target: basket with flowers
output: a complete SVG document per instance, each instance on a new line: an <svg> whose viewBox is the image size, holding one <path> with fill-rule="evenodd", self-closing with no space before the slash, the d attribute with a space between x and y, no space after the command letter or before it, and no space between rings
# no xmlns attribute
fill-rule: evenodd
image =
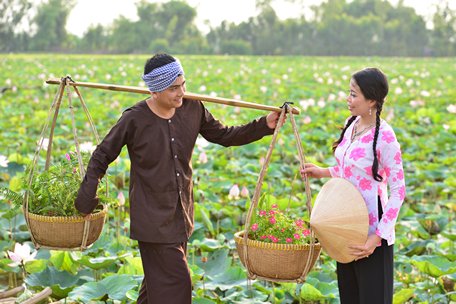
<svg viewBox="0 0 456 304"><path fill-rule="evenodd" d="M294 217L279 209L277 204L272 204L270 208L262 209L258 210L252 219L252 223L248 230L247 242L249 265L246 265L244 242L244 230L235 234L235 241L241 261L252 272L253 276L272 281L294 281L298 280L312 268L318 257L321 249L320 244L315 244L311 245L312 232L308 227L308 223L301 218Z"/></svg>
<svg viewBox="0 0 456 304"><path fill-rule="evenodd" d="M272 204L270 209L260 210L257 212L254 223L250 227L248 234L248 238L252 240L256 240L268 243L285 244L306 244L309 242L310 230L303 219L298 218L298 219L286 214L278 208L278 204Z"/></svg>
<svg viewBox="0 0 456 304"><path fill-rule="evenodd" d="M272 204L269 208L263 208L260 202L260 193L263 181L277 137L278 133L285 119L285 112L289 113L296 138L301 166L305 164L299 137L292 112L287 110L289 105L285 104L281 114L261 170L250 207L248 211L244 230L235 234L235 241L240 260L247 270L249 279L257 278L275 282L303 282L319 256L321 248L320 244L315 242L314 234L303 219L296 218L280 210L276 204ZM306 203L309 214L311 213L311 199L309 182L306 177L305 182L307 199Z"/></svg>

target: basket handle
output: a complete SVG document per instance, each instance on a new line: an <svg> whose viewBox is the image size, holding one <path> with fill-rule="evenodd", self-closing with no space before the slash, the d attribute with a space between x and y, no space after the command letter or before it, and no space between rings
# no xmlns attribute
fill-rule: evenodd
<svg viewBox="0 0 456 304"><path fill-rule="evenodd" d="M34 173L38 158L44 143L44 134L48 131L50 119L53 112L52 124L50 130L49 141L47 146L45 170L49 170L52 149L53 137L59 111L64 93L66 87L67 91L68 103L71 115L73 137L77 155L79 168L81 179L84 178L85 170L80 150L76 127L75 118L71 95L70 87L69 83L73 81L70 76L61 77L61 80L58 91L55 96L48 113L48 116L41 131L39 143L33 159L28 178L27 186L30 190ZM73 87L80 101L90 125L98 146L100 140L92 118L82 97L78 89L75 86ZM81 250L86 248L87 241L90 227L90 223L88 219L84 219L84 225L83 236L81 246ZM29 216L29 189L25 192L23 208L27 225L30 227ZM40 246L36 241L33 235L32 231L30 231L31 239L36 247L39 248ZM108 193L108 183L106 183L106 193Z"/></svg>
<svg viewBox="0 0 456 304"><path fill-rule="evenodd" d="M249 277L254 279L257 276L250 270L251 268L248 259L248 248L247 244L248 238L248 230L253 212L257 206L263 182L270 160L277 138L279 131L283 125L285 118L285 114L287 110L287 106L283 106L275 129L262 167L260 172L254 193L251 204L248 211L245 225L244 234L243 236L244 240L243 244L244 248L243 252L245 264Z"/></svg>
<svg viewBox="0 0 456 304"><path fill-rule="evenodd" d="M256 275L251 270L251 269L248 257L248 248L247 244L248 240L248 228L249 230L252 215L258 204L261 190L263 182L277 138L279 131L283 124L285 119L285 113L289 113L296 141L301 168L305 168L305 157L303 152L302 145L296 124L293 114L288 103L284 103L283 107L268 150L257 182L252 201L247 214L243 238L243 252L245 265L247 269L249 278L255 279ZM311 261L314 251L314 245L315 241L313 232L311 231L310 239L311 239L310 253L308 256L307 262L301 277L296 281L303 282L306 275L310 269ZM311 196L309 178L305 176L306 205L310 215L312 210L311 201Z"/></svg>

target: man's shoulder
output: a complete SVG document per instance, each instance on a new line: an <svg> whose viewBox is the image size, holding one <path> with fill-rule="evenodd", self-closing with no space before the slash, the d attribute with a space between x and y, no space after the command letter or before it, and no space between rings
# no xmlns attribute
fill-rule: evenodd
<svg viewBox="0 0 456 304"><path fill-rule="evenodd" d="M182 107L180 107L180 110L184 112L201 112L204 108L204 107L203 103L199 100L184 98L183 100Z"/></svg>
<svg viewBox="0 0 456 304"><path fill-rule="evenodd" d="M141 100L135 104L123 110L122 116L134 116L140 113L144 113L144 112L147 107L147 105L146 100Z"/></svg>

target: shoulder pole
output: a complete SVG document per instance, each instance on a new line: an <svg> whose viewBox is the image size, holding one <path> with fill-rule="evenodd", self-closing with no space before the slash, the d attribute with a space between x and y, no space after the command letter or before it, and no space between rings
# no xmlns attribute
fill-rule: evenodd
<svg viewBox="0 0 456 304"><path fill-rule="evenodd" d="M187 92L184 94L184 98L203 101L240 107L270 111L280 112L283 110L279 107L266 105L243 101L239 100L216 97L209 96L205 95ZM100 89L115 91L127 92L143 94L150 94L149 90L146 88L137 87L133 86L126 86L111 84L96 83L86 82L76 82L69 82L68 85ZM59 85L61 83L61 79L57 78L51 78L46 81L47 84L55 84ZM291 111L294 114L299 114L300 112L298 108L292 107Z"/></svg>

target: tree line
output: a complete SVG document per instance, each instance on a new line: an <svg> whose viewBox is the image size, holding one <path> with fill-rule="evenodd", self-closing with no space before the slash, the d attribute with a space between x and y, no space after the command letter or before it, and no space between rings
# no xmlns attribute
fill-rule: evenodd
<svg viewBox="0 0 456 304"><path fill-rule="evenodd" d="M456 56L456 12L449 7L448 1L442 0L432 18L432 28L427 28L424 18L416 14L414 9L403 5L402 0L395 6L384 0L328 0L320 5L312 7L313 17L308 19L303 15L297 18L281 20L271 5L274 0L257 0L258 15L238 24L224 20L218 27L211 27L207 34L203 34L196 26L197 11L184 1L175 0L162 3L153 3L143 0L136 4L138 20L134 21L119 16L110 26L95 25L90 27L81 38L68 33L65 28L68 17L75 4L75 0L48 0L38 4L30 0L0 0L0 52L57 52L80 53L146 53L167 52L177 54L232 54L255 55L300 55L397 56ZM30 12L37 12L31 17Z"/></svg>

